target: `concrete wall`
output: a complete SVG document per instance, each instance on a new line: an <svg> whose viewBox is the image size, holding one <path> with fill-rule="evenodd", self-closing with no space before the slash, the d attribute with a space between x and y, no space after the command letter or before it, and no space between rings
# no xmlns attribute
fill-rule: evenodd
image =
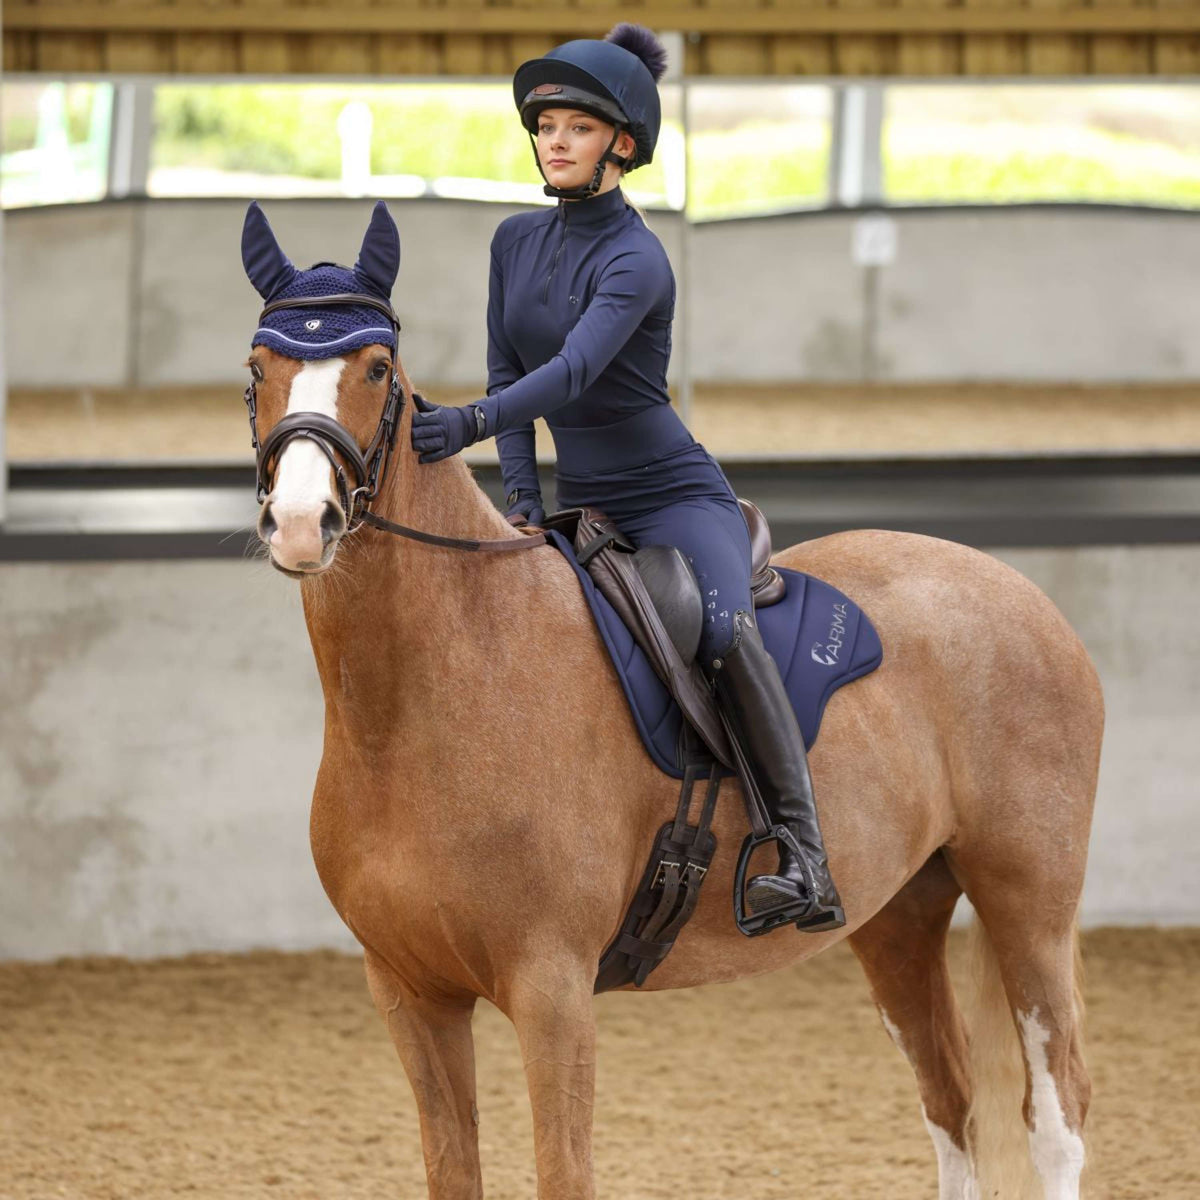
<svg viewBox="0 0 1200 1200"><path fill-rule="evenodd" d="M897 253L890 266L855 266L851 252L856 217L829 213L705 224L692 228L686 290L676 327L676 369L686 341L690 375L699 380L1069 380L1077 382L1168 381L1200 377L1196 279L1200 277L1200 215L1106 210L1014 210L895 213ZM259 304L240 267L239 246L243 200L127 202L8 213L8 259L4 282L10 384L20 387L178 385L238 382ZM413 379L472 387L484 378L487 247L496 224L514 208L471 202L394 201L404 249L395 302L404 322L403 357ZM352 263L369 216L369 201L271 201L266 209L286 251L301 266L322 258ZM684 230L678 216L650 214L682 279Z"/></svg>
<svg viewBox="0 0 1200 1200"><path fill-rule="evenodd" d="M295 588L259 562L0 564L0 663L5 663L0 738L0 957L41 958L80 953L171 954L200 949L287 948L351 944L317 883L307 847L307 807L318 759L322 725L321 701ZM1021 550L1001 555L1048 590L1088 645L1107 687L1108 726L1084 915L1086 923L1200 922L1200 880L1192 853L1200 835L1196 780L1200 778L1200 681L1195 670L1200 640L1194 617L1194 582L1200 573L1200 546Z"/></svg>

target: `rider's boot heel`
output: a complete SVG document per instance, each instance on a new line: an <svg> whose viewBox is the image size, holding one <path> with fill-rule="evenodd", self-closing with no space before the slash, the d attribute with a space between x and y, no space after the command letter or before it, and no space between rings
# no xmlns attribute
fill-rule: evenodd
<svg viewBox="0 0 1200 1200"><path fill-rule="evenodd" d="M709 667L719 702L752 765L755 779L773 824L784 826L794 839L799 851L780 839L780 866L777 874L757 876L746 885L746 907L754 914L802 902L810 902L809 908L795 923L801 930L818 932L835 929L845 925L844 909L831 876L820 830L803 739L776 664L764 647L751 615L741 611L735 614L735 641L728 651Z"/></svg>
<svg viewBox="0 0 1200 1200"><path fill-rule="evenodd" d="M760 913L785 904L793 903L797 897L816 896L817 900L812 912L796 921L797 929L816 932L839 928L845 924L845 917L839 894L829 872L823 849L808 847L806 858L814 871L811 884L805 875L802 862L784 842L780 842L780 866L777 874L756 876L748 882L746 892L747 907L751 913Z"/></svg>

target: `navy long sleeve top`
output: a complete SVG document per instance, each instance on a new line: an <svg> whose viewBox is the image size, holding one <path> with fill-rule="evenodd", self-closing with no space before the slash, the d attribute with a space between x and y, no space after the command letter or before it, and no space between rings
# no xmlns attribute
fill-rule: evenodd
<svg viewBox="0 0 1200 1200"><path fill-rule="evenodd" d="M538 489L533 420L545 416L555 438L560 468L570 469L587 439L559 435L610 426L658 406L670 406L666 385L676 284L665 250L617 188L582 202L560 202L556 208L512 215L500 224L492 240L488 311L488 398L478 403L485 415L487 432L497 436L505 490Z"/></svg>

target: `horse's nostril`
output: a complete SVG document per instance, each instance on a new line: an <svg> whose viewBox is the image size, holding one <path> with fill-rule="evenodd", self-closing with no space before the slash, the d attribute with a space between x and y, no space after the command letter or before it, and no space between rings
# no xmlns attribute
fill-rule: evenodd
<svg viewBox="0 0 1200 1200"><path fill-rule="evenodd" d="M320 523L323 545L327 545L344 534L346 529L346 519L340 507L330 502L326 502Z"/></svg>
<svg viewBox="0 0 1200 1200"><path fill-rule="evenodd" d="M261 540L268 543L277 529L277 524L273 516L271 506L268 501L263 506L258 523L258 532Z"/></svg>

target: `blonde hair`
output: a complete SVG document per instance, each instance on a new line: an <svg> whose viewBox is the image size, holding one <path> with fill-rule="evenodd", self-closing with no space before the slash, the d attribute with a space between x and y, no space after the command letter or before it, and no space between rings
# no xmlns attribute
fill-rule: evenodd
<svg viewBox="0 0 1200 1200"><path fill-rule="evenodd" d="M641 219L643 224L647 224L644 211L630 199L628 195L624 193L623 187L621 189L623 198L626 206L632 209Z"/></svg>

